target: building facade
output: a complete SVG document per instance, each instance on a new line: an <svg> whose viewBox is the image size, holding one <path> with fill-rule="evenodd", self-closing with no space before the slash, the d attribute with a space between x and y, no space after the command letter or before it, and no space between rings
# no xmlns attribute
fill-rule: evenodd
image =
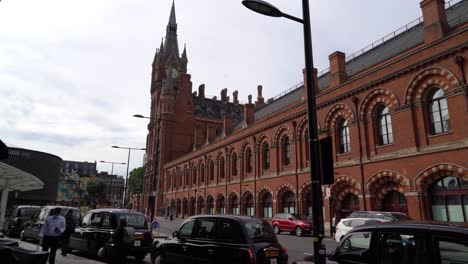
<svg viewBox="0 0 468 264"><path fill-rule="evenodd" d="M401 211L416 219L468 222L468 89L466 80L468 47L468 1L425 0L420 3L422 17L379 41L348 57L338 51L329 56L330 68L318 73L314 71L317 94L317 110L320 138L332 136L335 173L333 185L323 186L325 215L343 217L356 210ZM302 83L279 96L266 101L262 96L262 87L258 85L256 100L242 105L237 101L237 91L233 92L231 102L226 89L221 91L220 98L205 98L204 85L200 85L197 92L193 92L187 68L187 49L179 56L174 5L167 28L165 41L157 51L153 63L151 90L151 121L148 126L147 148L145 172L144 207L162 214L174 210L179 217L203 213L226 213L254 215L267 218L281 212L298 212L308 215L312 213L308 146L306 89Z"/></svg>
<svg viewBox="0 0 468 264"><path fill-rule="evenodd" d="M123 176L111 175L109 173L105 172L99 172L96 177L96 179L101 181L105 183L106 189L106 200L110 202L113 207L119 207L122 205L125 182Z"/></svg>
<svg viewBox="0 0 468 264"><path fill-rule="evenodd" d="M97 174L96 163L97 162L91 162L83 161L85 162L79 161L72 161L64 160L61 167L61 172L66 173L70 173L75 172L79 174L81 176L94 176Z"/></svg>

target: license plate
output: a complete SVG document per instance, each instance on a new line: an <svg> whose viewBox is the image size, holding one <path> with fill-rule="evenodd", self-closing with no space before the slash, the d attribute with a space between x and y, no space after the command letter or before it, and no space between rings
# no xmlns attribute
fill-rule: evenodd
<svg viewBox="0 0 468 264"><path fill-rule="evenodd" d="M134 239L142 240L143 238L143 234L135 234L134 237Z"/></svg>
<svg viewBox="0 0 468 264"><path fill-rule="evenodd" d="M277 257L278 255L278 251L266 251L265 254L266 257Z"/></svg>
<svg viewBox="0 0 468 264"><path fill-rule="evenodd" d="M270 264L277 264L277 259L270 259Z"/></svg>
<svg viewBox="0 0 468 264"><path fill-rule="evenodd" d="M138 241L134 241L134 246L137 247L141 246L141 241L137 240Z"/></svg>

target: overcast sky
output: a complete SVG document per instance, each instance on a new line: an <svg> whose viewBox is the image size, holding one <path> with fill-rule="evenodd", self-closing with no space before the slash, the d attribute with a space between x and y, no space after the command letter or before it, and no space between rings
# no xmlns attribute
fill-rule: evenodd
<svg viewBox="0 0 468 264"><path fill-rule="evenodd" d="M66 160L89 161L93 162L101 160L127 162L126 150L111 149L112 145L145 147L147 120L132 118L133 114L149 115L151 65L155 51L164 36L173 0L2 0L0 4L0 138L8 145L52 153ZM189 63L188 70L192 77L194 92L200 84L205 83L207 96L219 95L221 89L227 88L231 99L233 90L238 90L240 101L246 101L249 93L256 99L256 86L262 83L265 100L301 82L304 65L302 25L283 18L271 18L254 13L244 7L239 0L175 0L180 52L186 42ZM417 0L357 0L310 0L311 9L314 64L319 71L329 67L328 55L338 50L349 55L422 15ZM270 0L282 11L302 18L301 0ZM142 165L143 151L132 151L130 169ZM114 172L125 176L126 166L115 166ZM110 170L110 165L98 164L98 170Z"/></svg>

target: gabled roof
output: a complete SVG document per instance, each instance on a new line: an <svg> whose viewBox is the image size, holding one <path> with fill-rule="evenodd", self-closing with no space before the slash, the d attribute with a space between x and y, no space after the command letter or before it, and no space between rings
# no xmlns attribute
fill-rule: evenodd
<svg viewBox="0 0 468 264"><path fill-rule="evenodd" d="M205 98L204 103L202 101L199 97L194 94L193 93L192 97L195 108L195 115L198 116L221 119L225 116L230 115L233 119L233 123L240 122L243 118L243 108L242 110L243 105L240 104L236 105L233 103L227 103L217 100Z"/></svg>

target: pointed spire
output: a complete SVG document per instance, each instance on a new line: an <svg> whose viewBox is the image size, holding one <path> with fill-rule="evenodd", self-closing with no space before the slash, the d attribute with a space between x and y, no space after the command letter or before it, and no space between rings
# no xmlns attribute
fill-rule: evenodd
<svg viewBox="0 0 468 264"><path fill-rule="evenodd" d="M184 42L184 49L182 54L182 58L186 59L187 58L186 49L186 45Z"/></svg>
<svg viewBox="0 0 468 264"><path fill-rule="evenodd" d="M171 11L170 17L169 19L169 23L167 24L176 24L175 6L174 0L173 1Z"/></svg>
<svg viewBox="0 0 468 264"><path fill-rule="evenodd" d="M160 50L161 50L165 47L163 45L164 40L165 39L161 38Z"/></svg>

